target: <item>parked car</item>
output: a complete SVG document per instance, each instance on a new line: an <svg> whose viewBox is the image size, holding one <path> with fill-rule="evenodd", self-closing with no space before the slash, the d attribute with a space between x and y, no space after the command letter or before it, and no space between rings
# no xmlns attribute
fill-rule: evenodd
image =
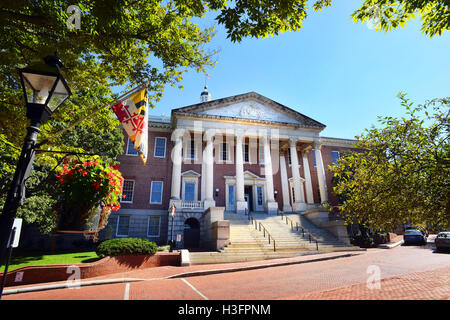
<svg viewBox="0 0 450 320"><path fill-rule="evenodd" d="M404 242L406 244L423 244L423 245L427 243L427 235L416 229L406 229L403 236Z"/></svg>
<svg viewBox="0 0 450 320"><path fill-rule="evenodd" d="M450 231L446 231L444 232L440 232L435 239L435 243L436 249L437 251L441 251L445 249L448 250L450 249Z"/></svg>

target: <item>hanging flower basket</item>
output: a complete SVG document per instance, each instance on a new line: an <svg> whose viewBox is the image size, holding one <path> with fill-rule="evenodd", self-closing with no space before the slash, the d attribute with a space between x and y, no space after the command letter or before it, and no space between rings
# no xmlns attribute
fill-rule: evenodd
<svg viewBox="0 0 450 320"><path fill-rule="evenodd" d="M58 205L58 231L98 232L106 226L109 214L113 211L120 209L120 204L119 200L122 192L122 186L123 178L117 166L111 166L97 157L88 160L80 161L76 159L66 159L63 166L57 175L59 183L58 187L60 196L60 201Z"/></svg>

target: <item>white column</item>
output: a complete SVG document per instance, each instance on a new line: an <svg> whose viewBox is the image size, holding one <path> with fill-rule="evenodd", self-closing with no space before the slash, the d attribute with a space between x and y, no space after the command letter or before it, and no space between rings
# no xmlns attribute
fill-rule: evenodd
<svg viewBox="0 0 450 320"><path fill-rule="evenodd" d="M310 170L308 158L308 150L304 150L302 154L304 170L305 180L306 197L308 205L309 204L314 204L311 175Z"/></svg>
<svg viewBox="0 0 450 320"><path fill-rule="evenodd" d="M289 140L291 159L291 164L292 172L294 187L295 199L297 200L293 204L293 211L306 210L306 205L304 202L304 195L302 194L301 179L300 180L299 165L297 151L296 147L297 143L297 138L290 138Z"/></svg>
<svg viewBox="0 0 450 320"><path fill-rule="evenodd" d="M204 158L206 170L205 187L205 194L204 209L215 206L215 202L213 196L213 167L214 163L213 152L213 143L214 133L210 132L205 132L204 139L206 140L206 144L204 152L205 160Z"/></svg>
<svg viewBox="0 0 450 320"><path fill-rule="evenodd" d="M235 151L236 157L236 213L245 213L245 209L247 208L247 202L245 201L244 180L243 152L243 144L244 136L242 132L236 132L236 147Z"/></svg>
<svg viewBox="0 0 450 320"><path fill-rule="evenodd" d="M274 196L273 177L272 162L270 148L270 138L263 135L262 140L264 148L264 163L265 169L266 191L267 210L268 214L278 213L277 212L278 205L275 201Z"/></svg>
<svg viewBox="0 0 450 320"><path fill-rule="evenodd" d="M327 201L328 201L327 192L326 180L325 175L325 171L321 154L321 146L319 143L315 143L315 149L316 161L317 171L319 186L321 201L323 203Z"/></svg>
<svg viewBox="0 0 450 320"><path fill-rule="evenodd" d="M182 154L182 135L178 132L174 132L172 136L172 140L176 142L172 151L172 158L173 166L172 173L171 196L171 200L180 200L181 178Z"/></svg>
<svg viewBox="0 0 450 320"><path fill-rule="evenodd" d="M280 164L281 184L282 188L283 206L283 212L292 212L292 207L291 207L289 199L290 199L289 194L289 186L287 174L286 162L285 157L284 155L280 155Z"/></svg>
<svg viewBox="0 0 450 320"><path fill-rule="evenodd" d="M205 152L206 151L202 150L202 160L201 179L201 201L204 201L205 199L205 195L206 185L205 187L206 179L206 169L205 156ZM203 150L203 147L201 143L200 145Z"/></svg>

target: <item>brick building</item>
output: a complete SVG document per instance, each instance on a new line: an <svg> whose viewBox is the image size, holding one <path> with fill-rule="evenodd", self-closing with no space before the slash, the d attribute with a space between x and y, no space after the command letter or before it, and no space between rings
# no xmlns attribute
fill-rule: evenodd
<svg viewBox="0 0 450 320"><path fill-rule="evenodd" d="M108 225L110 237L143 237L164 245L172 236L172 224L169 212L173 202L176 208L173 236L179 247L197 247L199 242L193 244L189 232L195 232L201 238L201 227L205 210L211 207L224 207L226 212L241 214L254 211L275 214L279 211L290 212L316 208L323 202L336 202L332 194L331 176L327 168L337 160L341 151L351 148L355 140L321 137L320 133L325 125L283 105L254 92L213 100L206 89L201 95L201 103L172 110L171 117L149 117L148 163L144 166L127 137L124 154L119 157L120 164L119 168L124 177L123 193L126 197L122 201L120 210L111 214Z"/></svg>

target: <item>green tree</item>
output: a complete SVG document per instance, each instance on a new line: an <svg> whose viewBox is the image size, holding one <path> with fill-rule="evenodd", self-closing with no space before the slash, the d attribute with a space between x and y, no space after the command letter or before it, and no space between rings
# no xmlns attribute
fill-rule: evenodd
<svg viewBox="0 0 450 320"><path fill-rule="evenodd" d="M198 21L211 11L215 12L218 22L226 27L229 38L233 41L240 41L244 37L264 37L291 30L298 30L305 15L305 0L251 1L200 0L188 1L183 0L165 1L108 0L52 1L19 0L15 1L3 1L0 10L0 38L2 45L0 56L0 124L1 143L5 146L0 159L2 186L0 190L0 204L4 200L24 137L27 125L23 97L16 68L22 67L57 51L64 64L63 73L73 92L72 96L41 129L40 141L47 139L62 129L114 101L113 87L125 85L129 87L148 83L151 108L161 97L167 84L174 86L181 81L184 73L190 70L201 72L214 65L214 51L205 47L214 35L214 27L200 27ZM123 135L111 110L107 108L84 121L78 126L52 140L44 146L46 150L96 153L112 163L122 151ZM45 233L51 231L53 218L49 213L58 196L54 188L55 182L54 171L63 158L61 153L39 153L35 159L34 168L27 182L27 200L17 213L28 222L37 222ZM73 28L66 23L72 21L74 12L69 10L69 5L76 5L80 10L80 28Z"/></svg>
<svg viewBox="0 0 450 320"><path fill-rule="evenodd" d="M334 191L340 200L337 208L342 216L349 223L356 222L375 229L390 229L407 222L411 224L428 225L444 228L450 224L450 168L449 121L450 99L435 99L417 107L407 99L406 95L401 93L399 97L407 115L399 119L391 117L379 117L380 128L373 127L365 131L355 144L359 151L342 155L337 165L329 167L334 176Z"/></svg>
<svg viewBox="0 0 450 320"><path fill-rule="evenodd" d="M377 31L383 31L387 32L400 27L404 27L410 20L419 17L422 22L422 26L421 31L430 38L437 35L441 36L443 32L450 29L450 2L447 0L365 0L360 8L355 11L351 16L354 22L359 22L363 23L371 21ZM320 10L324 7L331 6L332 0L319 0L314 5L314 10Z"/></svg>

